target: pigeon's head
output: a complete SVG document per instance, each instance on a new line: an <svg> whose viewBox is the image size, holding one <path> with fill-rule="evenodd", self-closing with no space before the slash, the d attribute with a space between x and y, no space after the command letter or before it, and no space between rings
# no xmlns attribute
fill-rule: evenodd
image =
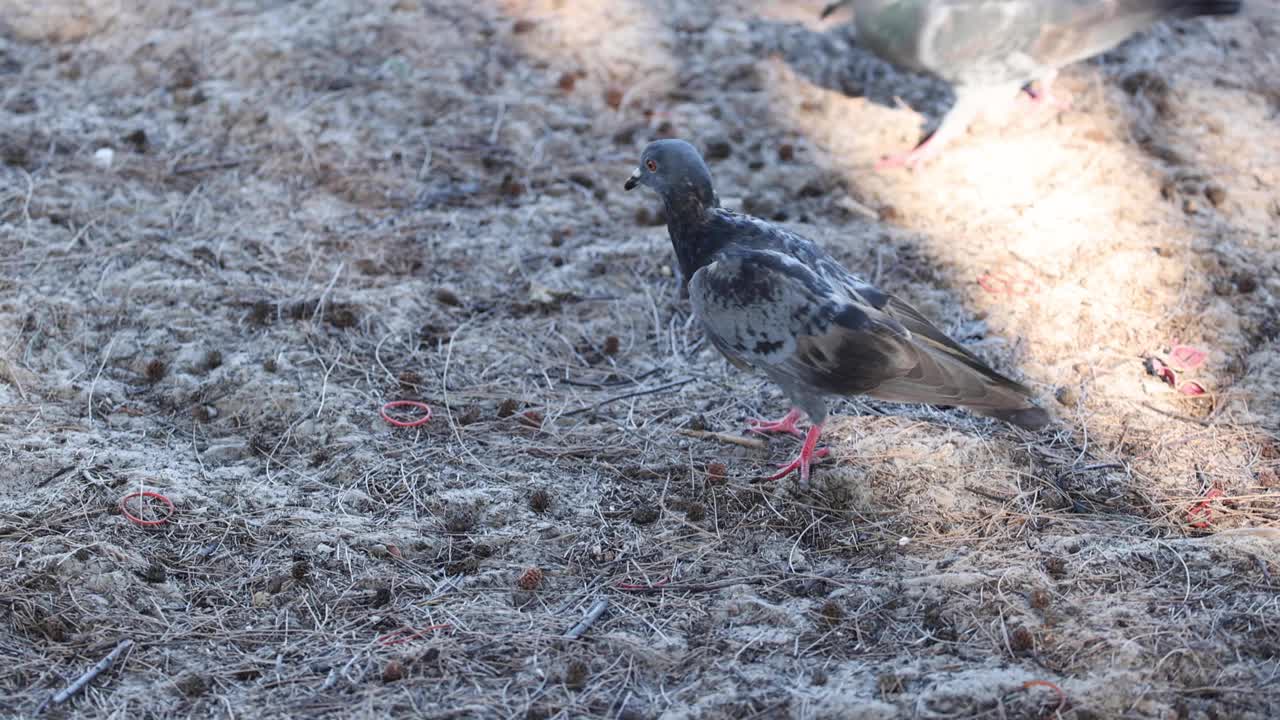
<svg viewBox="0 0 1280 720"><path fill-rule="evenodd" d="M643 151L640 164L625 183L625 190L631 190L640 185L646 186L661 195L668 205L683 206L690 200L695 200L704 208L719 205L713 190L710 172L698 151L690 144L682 140L669 139L652 142Z"/></svg>

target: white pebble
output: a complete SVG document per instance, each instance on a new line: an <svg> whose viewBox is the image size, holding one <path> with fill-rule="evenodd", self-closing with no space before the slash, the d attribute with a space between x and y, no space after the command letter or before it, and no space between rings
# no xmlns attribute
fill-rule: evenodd
<svg viewBox="0 0 1280 720"><path fill-rule="evenodd" d="M108 169L112 166L114 159L114 150L108 147L104 147L98 149L94 154L94 162L100 167L104 169Z"/></svg>

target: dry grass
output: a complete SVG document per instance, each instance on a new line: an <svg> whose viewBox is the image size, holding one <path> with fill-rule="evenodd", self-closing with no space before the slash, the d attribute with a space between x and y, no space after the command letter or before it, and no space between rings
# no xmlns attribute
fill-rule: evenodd
<svg viewBox="0 0 1280 720"><path fill-rule="evenodd" d="M1069 114L980 123L949 156L920 173L873 174L875 155L911 141L916 115L872 102L898 96L936 116L946 93L857 53L846 29L814 22L819 3L531 2L107 3L62 1L0 4L0 643L0 714L24 717L127 637L137 645L59 713L90 716L577 717L1271 717L1277 713L1280 457L1277 409L1277 143L1276 24L1248 19L1160 28L1066 75L1077 105ZM950 410L847 402L825 436L834 453L806 488L756 479L795 450L788 438L759 447L733 442L746 417L784 410L778 390L730 369L703 342L671 278L669 246L651 198L623 195L620 186L646 140L667 133L721 148L712 168L726 201L797 226L1038 390L1062 420L1060 430L1034 437ZM1176 340L1211 350L1197 377L1211 394L1183 397L1142 369ZM127 522L117 503L134 489L159 489L177 505L175 520L152 531ZM377 416L381 403L402 397L430 402L435 418L421 429L392 429ZM1034 280L1032 295L996 298L973 281L1008 266ZM609 606L576 640L563 637L603 598ZM1215 487L1212 514L1187 515Z"/></svg>

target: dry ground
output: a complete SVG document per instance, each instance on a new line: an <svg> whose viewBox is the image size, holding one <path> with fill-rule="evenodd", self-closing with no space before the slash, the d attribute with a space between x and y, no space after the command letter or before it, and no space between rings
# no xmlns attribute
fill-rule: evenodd
<svg viewBox="0 0 1280 720"><path fill-rule="evenodd" d="M126 637L137 645L54 717L381 717L394 711L427 717L1266 718L1280 714L1280 449L1278 23L1246 18L1162 26L1064 74L1071 112L1014 111L983 120L937 164L916 173L871 171L879 154L909 145L949 102L945 88L860 54L845 21L817 22L818 1L572 0L173 0L0 0L0 715L25 716ZM738 434L746 417L785 410L777 390L729 369L701 340L671 276L669 246L652 197L620 191L644 143L662 134L688 137L707 149L722 198L809 234L1039 392L1061 426L1035 437L951 410L844 403L827 437L835 456L807 488L755 480L796 449L790 437L756 448L678 434L678 428ZM1207 363L1185 376L1209 392L1184 395L1143 369L1180 342L1207 350ZM120 498L138 488L161 491L177 505L172 522L147 530L121 516ZM426 400L436 416L420 430L391 429L377 409L393 398ZM562 637L601 598L610 606L578 641ZM1020 278L1015 294L1000 294L999 272Z"/></svg>

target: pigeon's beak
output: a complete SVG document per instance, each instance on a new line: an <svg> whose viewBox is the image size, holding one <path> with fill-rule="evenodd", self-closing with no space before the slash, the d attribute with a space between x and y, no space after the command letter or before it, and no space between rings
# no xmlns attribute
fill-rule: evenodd
<svg viewBox="0 0 1280 720"><path fill-rule="evenodd" d="M640 182L642 175L642 170L638 166L634 172L633 172L624 185L625 190L629 191L635 188Z"/></svg>

